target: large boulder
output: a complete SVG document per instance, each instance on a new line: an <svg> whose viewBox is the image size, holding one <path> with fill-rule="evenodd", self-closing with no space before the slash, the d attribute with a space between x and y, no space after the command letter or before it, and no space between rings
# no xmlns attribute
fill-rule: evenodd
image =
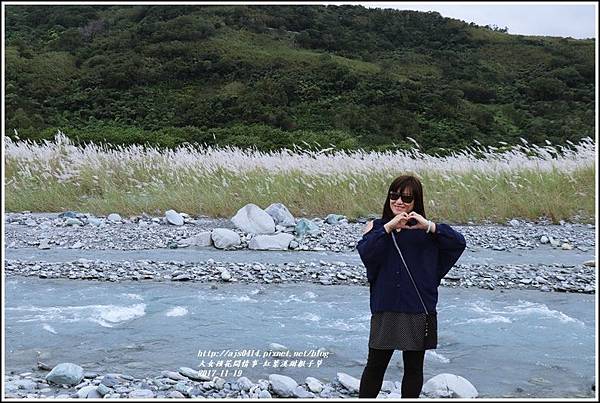
<svg viewBox="0 0 600 403"><path fill-rule="evenodd" d="M269 378L273 391L278 395L282 397L294 397L296 389L298 385L296 381L290 377L284 375L274 374L270 374Z"/></svg>
<svg viewBox="0 0 600 403"><path fill-rule="evenodd" d="M463 377L447 373L442 373L431 378L423 385L422 392L426 397L435 398L476 398L478 395L476 388L467 380Z"/></svg>
<svg viewBox="0 0 600 403"><path fill-rule="evenodd" d="M239 235L235 232L229 229L223 228L214 228L211 234L211 238L213 242L215 247L221 249L225 249L232 248L241 244L241 240Z"/></svg>
<svg viewBox="0 0 600 403"><path fill-rule="evenodd" d="M293 216L289 211L286 206L281 203L271 203L265 210L273 219L276 225L280 225L286 227L295 226L295 220Z"/></svg>
<svg viewBox="0 0 600 403"><path fill-rule="evenodd" d="M53 368L46 376L45 379L49 382L57 384L76 385L80 383L83 378L84 371L82 367L78 365L71 363L60 363Z"/></svg>
<svg viewBox="0 0 600 403"><path fill-rule="evenodd" d="M302 236L309 234L314 235L318 234L320 231L319 225L310 220L301 217L295 227L295 231L297 235Z"/></svg>
<svg viewBox="0 0 600 403"><path fill-rule="evenodd" d="M165 218L166 222L173 225L180 226L184 225L184 219L182 215L171 209L172 210L167 210L165 213Z"/></svg>
<svg viewBox="0 0 600 403"><path fill-rule="evenodd" d="M241 208L231 219L234 225L239 229L247 233L258 234L271 234L275 232L275 223L273 219L270 215L255 204L250 203Z"/></svg>
<svg viewBox="0 0 600 403"><path fill-rule="evenodd" d="M272 235L256 235L249 241L248 246L249 249L260 250L288 250L290 243L294 237L292 234L282 233Z"/></svg>
<svg viewBox="0 0 600 403"><path fill-rule="evenodd" d="M184 246L195 246L204 247L212 245L211 232L209 231L204 231L200 233L189 238L184 239L179 241L179 245Z"/></svg>

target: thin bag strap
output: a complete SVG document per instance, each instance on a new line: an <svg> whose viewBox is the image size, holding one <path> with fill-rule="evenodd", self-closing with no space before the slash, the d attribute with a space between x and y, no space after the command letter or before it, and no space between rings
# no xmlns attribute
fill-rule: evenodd
<svg viewBox="0 0 600 403"><path fill-rule="evenodd" d="M404 259L399 247L398 246L394 235L391 231L392 238L396 248L408 273L411 280L420 300L425 310L426 314L428 314L428 312L420 293L415 283L411 273Z"/></svg>

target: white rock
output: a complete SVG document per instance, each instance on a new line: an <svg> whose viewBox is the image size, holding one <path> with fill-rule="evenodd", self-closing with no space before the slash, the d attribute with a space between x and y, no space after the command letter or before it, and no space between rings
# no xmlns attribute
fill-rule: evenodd
<svg viewBox="0 0 600 403"><path fill-rule="evenodd" d="M274 392L278 395L282 397L293 397L296 389L298 385L296 381L290 377L283 375L276 374L272 374L268 377Z"/></svg>
<svg viewBox="0 0 600 403"><path fill-rule="evenodd" d="M223 270L221 273L221 278L225 281L230 281L232 277L230 273L226 270Z"/></svg>
<svg viewBox="0 0 600 403"><path fill-rule="evenodd" d="M286 233L280 233L273 235L257 235L252 238L248 244L248 248L254 250L287 250L291 242L294 238L294 235Z"/></svg>
<svg viewBox="0 0 600 403"><path fill-rule="evenodd" d="M338 372L336 377L337 381L345 387L348 391L353 392L358 392L359 390L360 384L360 380L342 372Z"/></svg>
<svg viewBox="0 0 600 403"><path fill-rule="evenodd" d="M590 267L595 267L596 265L595 260L588 260L583 263L583 265Z"/></svg>
<svg viewBox="0 0 600 403"><path fill-rule="evenodd" d="M265 210L273 219L276 225L280 225L286 227L295 226L295 220L293 216L289 211L286 206L281 203L273 203L268 206Z"/></svg>
<svg viewBox="0 0 600 403"><path fill-rule="evenodd" d="M49 242L49 240L47 239L42 239L39 244L38 249L50 249Z"/></svg>
<svg viewBox="0 0 600 403"><path fill-rule="evenodd" d="M422 392L425 396L432 398L475 398L479 395L476 389L469 381L462 377L452 374L445 373L434 376L423 385Z"/></svg>
<svg viewBox="0 0 600 403"><path fill-rule="evenodd" d="M107 220L108 220L112 222L121 222L122 220L121 216L119 214L115 213L112 213L108 215Z"/></svg>
<svg viewBox="0 0 600 403"><path fill-rule="evenodd" d="M244 232L258 234L271 234L275 232L275 222L271 216L255 204L249 203L237 211L237 213L230 219L236 227Z"/></svg>
<svg viewBox="0 0 600 403"><path fill-rule="evenodd" d="M180 244L189 246L193 246L206 247L212 245L211 232L209 231L205 231L198 234L180 241Z"/></svg>
<svg viewBox="0 0 600 403"><path fill-rule="evenodd" d="M565 242L565 244L564 242L561 246L561 248L564 250L572 250L573 248L574 247L570 244Z"/></svg>
<svg viewBox="0 0 600 403"><path fill-rule="evenodd" d="M549 238L546 235L542 235L541 239L540 237L540 242L543 244L545 244L549 242Z"/></svg>
<svg viewBox="0 0 600 403"><path fill-rule="evenodd" d="M309 390L315 393L320 393L323 389L323 384L317 379L313 377L307 377L304 382L308 385Z"/></svg>
<svg viewBox="0 0 600 403"><path fill-rule="evenodd" d="M173 211L172 209L165 212L165 218L167 222L167 223L172 224L178 226L184 225L184 218L178 213L174 210Z"/></svg>
<svg viewBox="0 0 600 403"><path fill-rule="evenodd" d="M510 225L514 227L518 227L520 224L519 220L515 219L511 219L509 222L509 226Z"/></svg>
<svg viewBox="0 0 600 403"><path fill-rule="evenodd" d="M211 233L211 238L213 242L215 247L221 249L225 249L240 245L241 241L240 236L235 232L229 229L223 228L215 228Z"/></svg>

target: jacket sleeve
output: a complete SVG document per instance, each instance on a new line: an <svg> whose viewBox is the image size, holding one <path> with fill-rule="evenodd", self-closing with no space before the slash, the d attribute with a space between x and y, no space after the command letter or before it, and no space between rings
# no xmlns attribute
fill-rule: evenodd
<svg viewBox="0 0 600 403"><path fill-rule="evenodd" d="M386 231L383 225L375 226L368 232L364 234L362 238L357 244L357 249L361 259L367 270L367 278L369 283L373 283L376 279L381 265L382 253L385 250L386 238L389 235Z"/></svg>
<svg viewBox="0 0 600 403"><path fill-rule="evenodd" d="M459 259L466 247L466 241L463 235L459 232L453 229L450 225L442 223L436 223L436 227L435 238L438 245L438 261L437 272L439 282L445 276Z"/></svg>

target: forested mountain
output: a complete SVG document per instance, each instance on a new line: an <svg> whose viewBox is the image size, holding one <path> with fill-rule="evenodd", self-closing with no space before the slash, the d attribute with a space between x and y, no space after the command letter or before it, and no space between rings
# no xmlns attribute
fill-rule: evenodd
<svg viewBox="0 0 600 403"><path fill-rule="evenodd" d="M426 152L444 154L448 150L459 150L476 140L485 145L516 144L521 137L534 144L575 142L586 136L594 137L594 40L513 35L497 28L481 27L429 12L370 9L359 6L276 5L266 6L155 6L151 5L71 6L10 5L6 7L6 89L6 135L32 139L52 138L58 128L79 141L107 141L114 144L148 143L167 147L189 142L223 145L254 146L266 150L313 142L344 148L386 149L413 146L408 137L415 139Z"/></svg>

